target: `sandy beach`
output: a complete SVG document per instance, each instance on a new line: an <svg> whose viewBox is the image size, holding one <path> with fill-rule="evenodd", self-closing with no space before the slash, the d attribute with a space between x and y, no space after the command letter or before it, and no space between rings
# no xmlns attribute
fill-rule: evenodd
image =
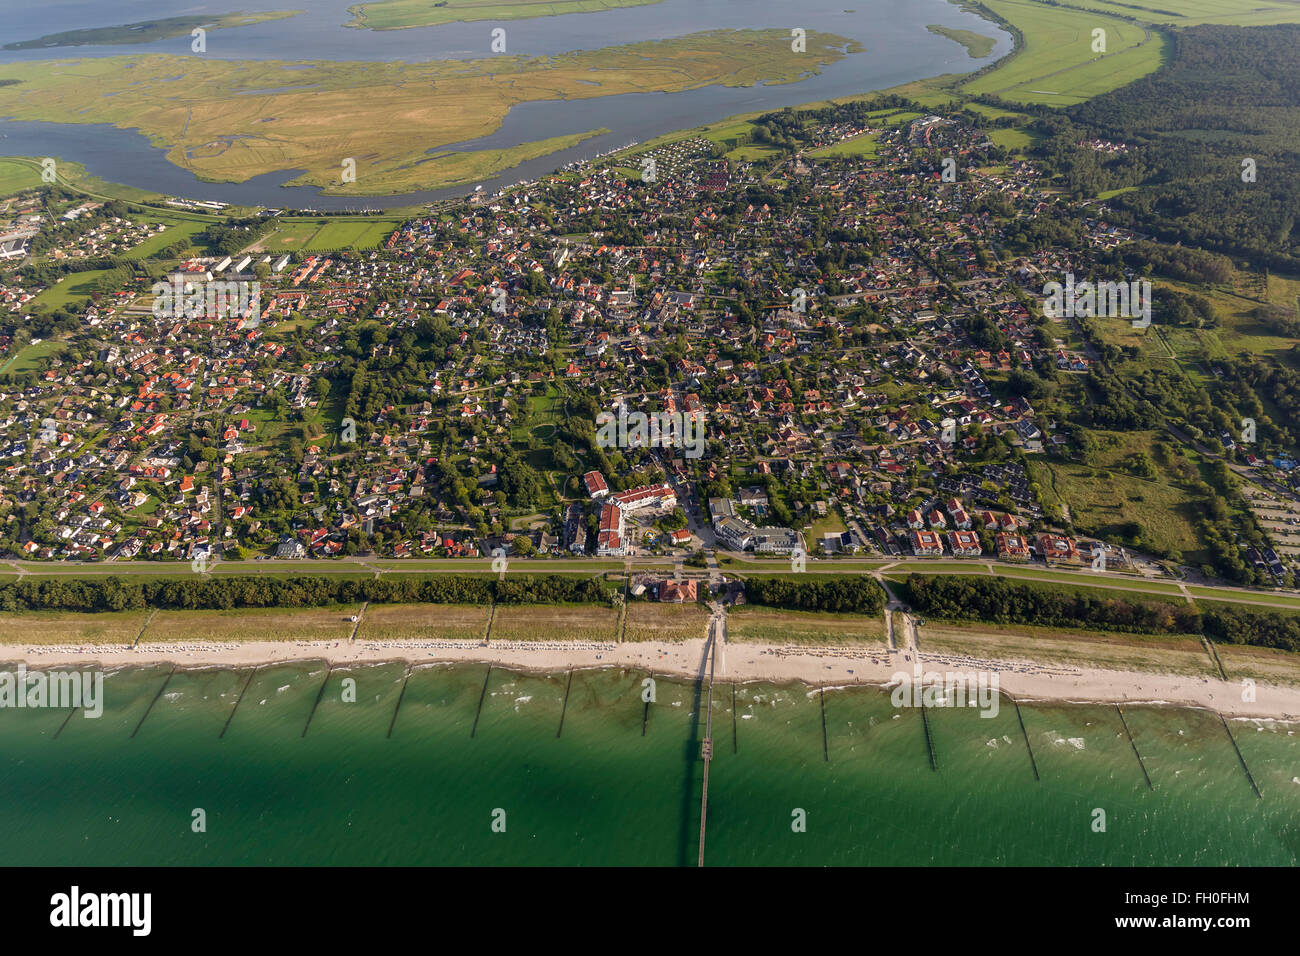
<svg viewBox="0 0 1300 956"><path fill-rule="evenodd" d="M572 668L627 667L675 677L695 678L705 665L705 639L673 643L536 642L404 641L372 642L321 642L143 643L134 648L121 645L0 645L0 661L45 668L96 663L107 669L168 663L184 667L244 667L299 660L324 660L336 666L397 661L417 663L483 662L519 670L557 671ZM1020 701L1037 700L1163 704L1204 708L1227 716L1300 720L1300 688L1257 684L1253 701L1244 700L1241 683L1176 675L1079 668L1022 661L992 661L962 656L923 654L920 659L926 673L997 673L1000 691ZM720 645L714 678L721 681L801 682L813 685L888 685L899 670L911 674L917 662L910 652L857 647L814 647L729 642Z"/></svg>

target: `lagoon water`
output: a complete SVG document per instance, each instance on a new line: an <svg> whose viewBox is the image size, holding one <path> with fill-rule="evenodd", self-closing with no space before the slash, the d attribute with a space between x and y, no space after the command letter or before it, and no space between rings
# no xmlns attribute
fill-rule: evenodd
<svg viewBox="0 0 1300 956"><path fill-rule="evenodd" d="M472 59L490 56L491 29L506 28L509 54L542 55L668 38L713 29L799 28L832 32L858 41L865 49L797 83L734 89L718 86L672 94L637 94L590 100L522 103L510 112L497 134L466 146L511 146L554 136L605 128L611 131L578 146L521 165L483 183L488 190L546 173L561 165L679 129L697 126L738 113L772 109L882 89L942 73L969 72L1006 54L1012 39L995 25L944 0L806 0L793 9L788 0L667 0L650 6L513 21L483 21L395 31L361 30L343 27L351 0L305 0L279 5L263 0L263 9L306 9L300 17L209 33L205 56L232 59L424 60L442 58ZM85 163L92 173L104 179L170 194L242 204L328 209L390 208L467 194L473 185L381 198L323 197L312 187L281 187L296 171L269 174L241 184L206 184L171 163L139 133L110 126L6 122L0 117L0 155L57 155ZM70 28L113 25L197 12L190 0L54 0L5 12L4 41L30 39ZM23 60L150 53L192 56L188 35L142 45L108 45L0 52L0 63ZM926 30L927 24L944 24L998 38L990 57L974 60L961 45Z"/></svg>
<svg viewBox="0 0 1300 956"><path fill-rule="evenodd" d="M474 664L416 666L402 692L407 665L390 663L327 671L323 662L303 662L250 670L122 669L107 676L105 715L97 721L52 710L0 710L0 820L12 864L371 864L696 865L703 728L695 684L660 678L643 734L642 673L617 669L542 675L525 675ZM931 769L920 712L892 708L887 693L866 686L825 691L825 734L821 696L804 685L720 684L715 689L706 864L711 865L985 865L1294 865L1300 855L1300 726L1269 722L1229 722L1264 799L1257 799L1218 717L1194 710L1132 706L1124 712L1155 789L1149 790L1113 706L1021 705L1025 735L1009 700L993 720L970 710L927 710L939 769ZM206 812L206 833L190 828L195 808ZM791 830L795 810L806 812L806 833ZM342 701L347 678L356 680L356 703ZM1092 830L1097 808L1106 811L1106 832ZM505 810L505 833L491 829L496 810ZM1041 778L1035 781L1024 737L1028 736Z"/></svg>

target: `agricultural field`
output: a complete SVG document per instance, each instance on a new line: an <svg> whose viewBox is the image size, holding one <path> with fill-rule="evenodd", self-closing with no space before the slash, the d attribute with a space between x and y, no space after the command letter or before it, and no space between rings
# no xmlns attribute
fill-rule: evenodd
<svg viewBox="0 0 1300 956"><path fill-rule="evenodd" d="M141 639L141 643L206 641L213 642L299 641L348 641L354 626L350 618L360 613L360 604L322 608L202 610L160 611L153 618Z"/></svg>
<svg viewBox="0 0 1300 956"><path fill-rule="evenodd" d="M727 637L729 641L800 645L871 645L886 650L887 633L883 615L865 615L796 611L743 605L730 611L727 620Z"/></svg>
<svg viewBox="0 0 1300 956"><path fill-rule="evenodd" d="M996 94L1011 101L1055 105L1070 105L1116 88L1154 71L1161 65L1165 42L1162 34L1129 21L1077 9L1043 4L1032 0L984 0L988 8L1016 26L1024 36L1023 47L995 69L961 86L964 92L975 94ZM1105 30L1105 53L1093 52L1094 30Z"/></svg>
<svg viewBox="0 0 1300 956"><path fill-rule="evenodd" d="M614 608L586 605L505 606L497 605L489 637L493 641L576 641L607 642L616 641L619 615Z"/></svg>
<svg viewBox="0 0 1300 956"><path fill-rule="evenodd" d="M1160 67L1166 55L1166 39L1158 27L1215 24L1247 26L1300 22L1300 6L1290 0L1072 0L1067 4L1048 3L1043 0L983 0L989 9L1017 27L1024 34L1024 47L993 70L961 86L966 93L994 93L1013 101L1051 105L1070 105L1130 83ZM1093 29L1106 30L1106 53L1092 52Z"/></svg>
<svg viewBox="0 0 1300 956"><path fill-rule="evenodd" d="M474 641L483 639L486 635L490 608L488 606L466 605L416 604L375 605L371 604L366 610L356 637L357 641L430 640Z"/></svg>
<svg viewBox="0 0 1300 956"><path fill-rule="evenodd" d="M26 645L49 644L130 644L134 642L149 615L147 610L97 613L55 612L17 612L0 614L0 644Z"/></svg>
<svg viewBox="0 0 1300 956"><path fill-rule="evenodd" d="M1190 675L1211 678L1218 677L1218 670L1197 635L1140 635L1021 625L1004 626L985 622L971 623L928 620L917 628L918 646L922 654L954 654L998 661L1018 661L1117 670Z"/></svg>
<svg viewBox="0 0 1300 956"><path fill-rule="evenodd" d="M33 165L31 161L26 161L13 158L0 158L0 196L7 196L28 189L36 188L42 185L39 168Z"/></svg>
<svg viewBox="0 0 1300 956"><path fill-rule="evenodd" d="M701 605L655 603L644 601L631 601L627 606L627 620L624 640L630 642L653 641L681 641L705 638L710 612Z"/></svg>
<svg viewBox="0 0 1300 956"><path fill-rule="evenodd" d="M1070 0L1070 6L1136 18L1147 23L1187 26L1206 23L1246 26L1293 22L1300 22L1300 9L1291 0Z"/></svg>

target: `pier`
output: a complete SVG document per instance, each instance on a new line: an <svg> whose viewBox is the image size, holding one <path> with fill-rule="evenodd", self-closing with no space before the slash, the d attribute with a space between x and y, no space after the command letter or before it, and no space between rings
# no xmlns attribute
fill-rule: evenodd
<svg viewBox="0 0 1300 956"><path fill-rule="evenodd" d="M709 676L708 699L706 710L706 732L702 747L702 754L704 765L700 822L699 851L698 867L703 867L705 847L709 774L710 765L713 755L713 743L711 735L711 714L712 708L714 665L716 658L716 642L719 629L716 624L709 648Z"/></svg>

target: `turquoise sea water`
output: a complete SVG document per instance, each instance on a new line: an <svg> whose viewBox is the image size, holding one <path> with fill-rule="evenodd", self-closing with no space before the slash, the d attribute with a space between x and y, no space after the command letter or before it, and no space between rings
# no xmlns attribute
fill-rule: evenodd
<svg viewBox="0 0 1300 956"><path fill-rule="evenodd" d="M372 864L695 865L698 851L703 725L695 684L661 678L649 712L640 699L643 673L619 669L539 675L468 664L414 667L393 663L327 671L321 662L247 670L122 669L107 675L105 715L98 720L54 710L0 710L0 820L9 864L92 865ZM1025 734L1008 699L994 720L970 710L927 709L938 770L932 769L920 711L893 709L887 694L871 687L829 690L822 694L803 685L721 684L715 686L706 865L893 865L1294 865L1300 849L1300 726L1228 721L1264 799L1257 798L1219 718L1199 711L1131 706L1123 712L1155 789L1149 789L1113 706L1021 706ZM194 809L206 814L206 833L191 830ZM1092 830L1097 808L1106 813L1106 832ZM348 678L356 681L356 702L342 700ZM796 809L806 816L805 833L792 829ZM497 810L504 810L505 833L492 830ZM1034 779L1026 736L1042 779Z"/></svg>

